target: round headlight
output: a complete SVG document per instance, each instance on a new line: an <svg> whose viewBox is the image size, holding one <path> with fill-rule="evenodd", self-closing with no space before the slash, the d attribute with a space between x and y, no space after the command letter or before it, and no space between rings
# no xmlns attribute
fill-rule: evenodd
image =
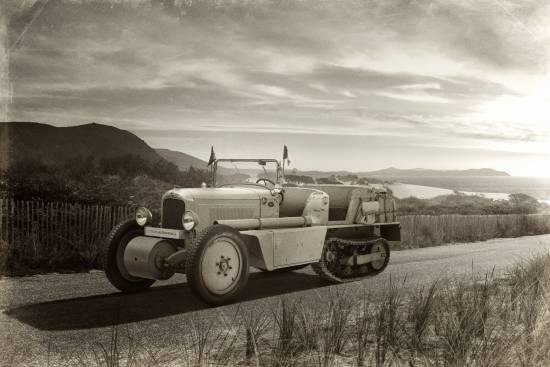
<svg viewBox="0 0 550 367"><path fill-rule="evenodd" d="M152 221L152 214L148 209L144 207L141 207L136 210L135 218L136 222L139 226L143 226Z"/></svg>
<svg viewBox="0 0 550 367"><path fill-rule="evenodd" d="M188 231L192 230L197 224L197 220L193 212L188 211L186 212L185 212L182 218L182 223L185 230Z"/></svg>

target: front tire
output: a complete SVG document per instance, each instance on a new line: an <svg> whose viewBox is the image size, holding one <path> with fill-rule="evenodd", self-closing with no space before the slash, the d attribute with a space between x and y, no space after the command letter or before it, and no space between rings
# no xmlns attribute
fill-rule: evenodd
<svg viewBox="0 0 550 367"><path fill-rule="evenodd" d="M130 275L127 271L124 264L124 252L127 245L133 238L144 235L144 229L136 223L134 219L130 219L120 223L113 228L109 235L103 248L102 258L103 268L108 279L112 285L121 291L126 292L137 292L148 288L156 281L154 280L141 278Z"/></svg>
<svg viewBox="0 0 550 367"><path fill-rule="evenodd" d="M248 253L246 245L239 232L229 226L221 225L212 225L203 230L195 239L189 249L185 266L188 283L195 294L210 305L215 306L227 304L235 300L245 288L249 276Z"/></svg>

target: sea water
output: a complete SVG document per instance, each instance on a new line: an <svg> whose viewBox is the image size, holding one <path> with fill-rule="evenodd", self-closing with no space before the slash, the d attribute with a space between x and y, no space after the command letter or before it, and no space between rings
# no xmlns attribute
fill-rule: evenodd
<svg viewBox="0 0 550 367"><path fill-rule="evenodd" d="M487 193L503 193L507 194L516 193L523 193L543 201L550 203L550 177L530 177L508 176L492 176L452 177L453 176L440 177L432 176L428 177L406 176L399 176L385 177L381 176L376 178L388 181L435 187L464 192Z"/></svg>

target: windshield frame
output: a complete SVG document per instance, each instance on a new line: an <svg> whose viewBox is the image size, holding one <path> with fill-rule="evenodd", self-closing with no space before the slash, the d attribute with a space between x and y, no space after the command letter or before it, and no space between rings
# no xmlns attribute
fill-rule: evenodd
<svg viewBox="0 0 550 367"><path fill-rule="evenodd" d="M275 159L216 159L212 164L212 187L217 187L217 171L219 162L228 162L232 163L237 162L249 162L256 163L261 166L264 166L260 163L264 162L267 163L275 163L277 167L276 172L276 183L279 184L282 182L284 175L282 168L279 161Z"/></svg>

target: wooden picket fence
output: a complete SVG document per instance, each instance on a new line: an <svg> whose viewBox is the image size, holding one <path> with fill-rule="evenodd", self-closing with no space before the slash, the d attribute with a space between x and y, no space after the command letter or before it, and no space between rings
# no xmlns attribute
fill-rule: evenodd
<svg viewBox="0 0 550 367"><path fill-rule="evenodd" d="M90 205L58 202L24 201L19 201L0 199L0 241L10 244L15 244L23 240L30 241L42 247L53 249L64 243L88 243L95 242L105 236L115 224L133 214L131 207L122 206Z"/></svg>
<svg viewBox="0 0 550 367"><path fill-rule="evenodd" d="M0 273L10 273L13 269L22 264L27 268L46 269L50 271L57 269L71 269L79 266L86 268L99 266L98 257L103 240L115 224L133 215L133 208L125 206L88 205L56 202L50 203L35 201L17 201L0 199ZM398 247L409 248L432 246L448 243L473 242L496 238L525 236L550 233L550 215L451 215L431 216L423 215L398 217L402 227L402 240Z"/></svg>
<svg viewBox="0 0 550 367"><path fill-rule="evenodd" d="M59 242L94 242L106 236L116 223L133 215L133 208L126 206L88 205L57 202L49 203L37 201L19 201L0 199L0 240L11 244L16 243L23 238L30 238L36 243L49 248L56 247ZM401 222L403 242L408 247L418 247L457 242L470 242L502 237L512 237L550 233L550 214L538 215L445 215L435 216L423 215L401 216L397 219Z"/></svg>

